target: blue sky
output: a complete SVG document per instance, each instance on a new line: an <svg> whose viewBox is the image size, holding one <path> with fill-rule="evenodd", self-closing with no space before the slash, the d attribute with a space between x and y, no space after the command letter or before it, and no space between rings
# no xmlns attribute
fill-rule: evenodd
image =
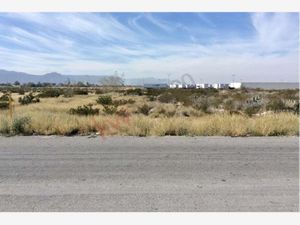
<svg viewBox="0 0 300 225"><path fill-rule="evenodd" d="M172 79L178 79L183 73L190 73L196 81L202 81L213 82L230 80L232 74L236 74L236 79L243 81L297 81L299 70L299 19L297 13L0 13L0 68L37 74L41 74L55 71L64 74L84 74L95 75L114 74L114 70L125 74L125 78L149 77L164 78L169 74Z"/></svg>

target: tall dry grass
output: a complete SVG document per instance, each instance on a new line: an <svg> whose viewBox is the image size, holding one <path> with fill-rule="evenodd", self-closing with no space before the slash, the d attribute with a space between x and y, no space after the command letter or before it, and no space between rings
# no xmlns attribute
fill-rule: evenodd
<svg viewBox="0 0 300 225"><path fill-rule="evenodd" d="M26 111L15 113L14 118L30 118L30 122L26 127L26 134L55 135L71 135L75 134L86 135L91 133L98 132L102 135L119 135L142 136L186 135L189 136L267 136L290 135L299 135L299 117L294 114L288 113L283 113L273 114L257 117L248 117L239 115L219 114L207 115L200 117L189 117L155 118L139 115L134 115L128 118L113 116L82 116L70 115L66 113L43 112L35 111ZM6 114L0 114L0 133L7 133L13 123Z"/></svg>
<svg viewBox="0 0 300 225"><path fill-rule="evenodd" d="M121 117L113 115L106 115L102 114L95 116L87 116L69 115L68 110L72 107L76 107L85 104L92 103L96 104L97 95L89 95L87 96L78 96L70 98L56 98L42 99L41 103L22 106L16 103L14 109L12 121L7 110L0 110L0 134L5 135L13 135L15 130L20 129L25 134L54 135L85 135L97 132L101 135L120 135L143 136L185 135L190 136L266 136L289 135L299 135L299 118L296 114L290 113L277 113L251 117L240 115L232 115L224 113L212 114L206 114L194 112L196 110L186 107L176 107L170 104L159 104L156 102L149 103L155 109L150 117L134 113L140 105L146 102L144 97L129 96L137 102L124 107L133 115L129 117ZM188 110L189 117L182 116ZM100 104L94 106L101 108ZM28 120L21 118L30 118ZM14 98L18 98L17 94ZM160 112L164 109L164 113Z"/></svg>

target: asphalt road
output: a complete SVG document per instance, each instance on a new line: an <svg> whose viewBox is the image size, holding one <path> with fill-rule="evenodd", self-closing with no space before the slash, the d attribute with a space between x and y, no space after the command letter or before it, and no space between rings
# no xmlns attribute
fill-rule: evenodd
<svg viewBox="0 0 300 225"><path fill-rule="evenodd" d="M299 211L299 137L238 138L220 137L162 137L158 138L120 137L97 138L79 137L15 137L7 138L1 137L0 142L0 211L134 211Z"/></svg>

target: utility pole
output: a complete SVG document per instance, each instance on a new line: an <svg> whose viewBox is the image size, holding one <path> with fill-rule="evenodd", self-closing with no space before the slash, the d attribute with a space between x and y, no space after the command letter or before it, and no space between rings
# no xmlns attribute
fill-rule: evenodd
<svg viewBox="0 0 300 225"><path fill-rule="evenodd" d="M122 82L123 87L125 84L125 73L123 72L121 76Z"/></svg>
<svg viewBox="0 0 300 225"><path fill-rule="evenodd" d="M13 103L14 101L12 97L11 93L10 91L8 95L9 101L9 111L10 119L12 122L13 116Z"/></svg>
<svg viewBox="0 0 300 225"><path fill-rule="evenodd" d="M233 74L232 75L232 81L234 84L235 80L235 76L237 75Z"/></svg>

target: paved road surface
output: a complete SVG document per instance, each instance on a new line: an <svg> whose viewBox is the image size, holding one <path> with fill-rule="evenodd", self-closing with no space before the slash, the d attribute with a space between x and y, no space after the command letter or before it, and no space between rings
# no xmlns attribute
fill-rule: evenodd
<svg viewBox="0 0 300 225"><path fill-rule="evenodd" d="M299 211L299 179L298 146L299 142L297 137L242 138L206 137L195 138L179 137L144 138L132 137L110 137L103 140L99 138L75 137L19 137L5 138L1 137L0 142L0 211Z"/></svg>

